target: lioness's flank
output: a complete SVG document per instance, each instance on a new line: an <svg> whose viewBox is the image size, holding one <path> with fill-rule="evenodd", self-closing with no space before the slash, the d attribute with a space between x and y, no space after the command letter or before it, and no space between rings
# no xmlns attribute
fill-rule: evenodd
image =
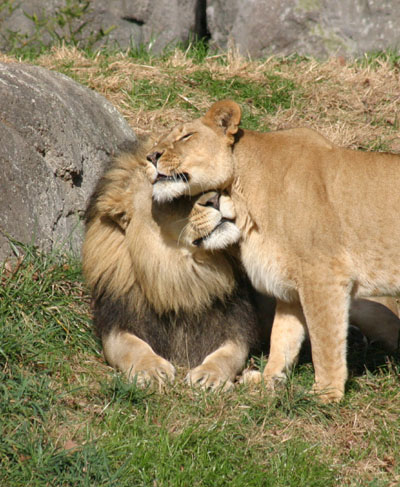
<svg viewBox="0 0 400 487"><path fill-rule="evenodd" d="M355 151L338 147L316 132L305 128L262 133L239 128L241 109L235 102L227 100L215 103L204 117L176 128L160 141L148 157L154 165L153 196L156 201L170 200L183 194L194 194L214 188L225 189L231 195L237 214L236 222L242 232L241 258L253 284L259 291L275 296L278 301L269 360L264 373L265 383L272 384L294 362L306 332L310 335L315 376L314 390L325 401L342 399L347 374L346 345L350 297L394 295L400 292L400 155ZM253 376L253 380L260 381L260 375Z"/></svg>

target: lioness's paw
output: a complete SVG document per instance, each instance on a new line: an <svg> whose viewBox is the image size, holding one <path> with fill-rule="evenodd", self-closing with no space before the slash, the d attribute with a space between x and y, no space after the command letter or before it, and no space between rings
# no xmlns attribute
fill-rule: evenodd
<svg viewBox="0 0 400 487"><path fill-rule="evenodd" d="M335 403L340 402L344 395L344 393L341 389L330 387L322 387L315 383L312 388L311 393L315 396L318 401L324 404Z"/></svg>
<svg viewBox="0 0 400 487"><path fill-rule="evenodd" d="M132 368L128 375L129 380L133 382L136 381L136 386L144 388L152 385L156 385L160 388L168 383L172 383L174 381L176 372L174 366L169 362L161 357L157 356L142 362L145 362L137 364L134 368Z"/></svg>
<svg viewBox="0 0 400 487"><path fill-rule="evenodd" d="M239 383L248 385L252 386L260 384L263 384L267 389L272 391L275 390L276 385L280 384L285 383L286 379L285 374L281 374L273 376L268 376L264 375L260 372L255 370L245 370L240 378Z"/></svg>
<svg viewBox="0 0 400 487"><path fill-rule="evenodd" d="M225 375L221 371L214 367L210 364L201 364L201 365L189 371L185 379L185 380L189 385L196 386L206 390L211 390L213 391L218 390L227 391L233 388L233 382Z"/></svg>
<svg viewBox="0 0 400 487"><path fill-rule="evenodd" d="M239 380L240 385L241 384L252 385L260 384L262 381L262 376L261 372L254 370L247 370L246 372L245 370Z"/></svg>
<svg viewBox="0 0 400 487"><path fill-rule="evenodd" d="M155 182L157 175L157 171L154 165L150 163L145 165L145 172L146 176L149 181L149 182L153 184Z"/></svg>

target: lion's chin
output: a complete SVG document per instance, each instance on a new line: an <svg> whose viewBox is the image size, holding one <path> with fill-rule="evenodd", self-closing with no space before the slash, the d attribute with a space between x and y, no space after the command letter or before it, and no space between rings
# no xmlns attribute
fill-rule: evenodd
<svg viewBox="0 0 400 487"><path fill-rule="evenodd" d="M188 184L183 181L167 181L159 180L153 184L153 199L157 202L161 203L170 201L183 195L187 194L188 190Z"/></svg>
<svg viewBox="0 0 400 487"><path fill-rule="evenodd" d="M228 221L224 221L221 225L216 228L213 232L204 238L198 241L197 246L200 246L206 250L216 250L223 249L238 242L240 238L241 234L237 226L233 223Z"/></svg>

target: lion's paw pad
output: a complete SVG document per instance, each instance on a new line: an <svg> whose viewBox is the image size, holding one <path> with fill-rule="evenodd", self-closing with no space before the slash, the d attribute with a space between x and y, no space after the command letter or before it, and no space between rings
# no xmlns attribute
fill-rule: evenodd
<svg viewBox="0 0 400 487"><path fill-rule="evenodd" d="M174 381L176 372L173 365L160 357L151 364L146 364L146 367L136 367L129 375L129 379L136 382L136 386L144 388L157 384L160 387Z"/></svg>
<svg viewBox="0 0 400 487"><path fill-rule="evenodd" d="M191 370L190 370L185 379L185 382L192 386L199 387L206 390L211 390L213 391L218 390L227 391L233 388L233 382L228 378L222 374L210 368L201 365Z"/></svg>

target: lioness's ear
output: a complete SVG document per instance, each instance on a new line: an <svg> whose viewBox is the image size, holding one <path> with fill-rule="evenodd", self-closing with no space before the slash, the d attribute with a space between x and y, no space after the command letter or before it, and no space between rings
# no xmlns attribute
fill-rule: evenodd
<svg viewBox="0 0 400 487"><path fill-rule="evenodd" d="M203 117L203 123L204 123L214 129L220 130L222 129L224 134L230 139L230 143L233 143L233 136L238 130L241 118L241 108L237 103L231 100L222 100L213 104Z"/></svg>

